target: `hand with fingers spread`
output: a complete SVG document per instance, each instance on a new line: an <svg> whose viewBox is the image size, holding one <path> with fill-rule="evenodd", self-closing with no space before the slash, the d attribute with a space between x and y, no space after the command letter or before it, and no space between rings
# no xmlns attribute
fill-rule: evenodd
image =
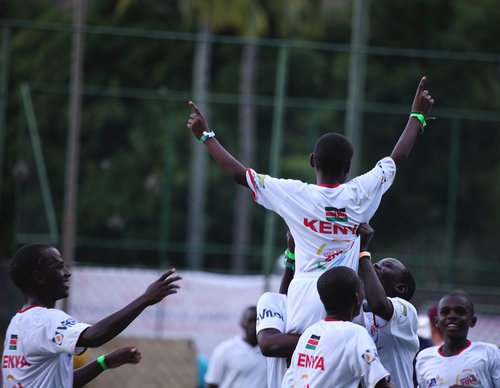
<svg viewBox="0 0 500 388"><path fill-rule="evenodd" d="M198 106L191 101L189 101L188 104L192 111L187 122L187 126L191 131L196 138L199 139L203 136L203 132L210 132L208 125Z"/></svg>
<svg viewBox="0 0 500 388"><path fill-rule="evenodd" d="M175 273L176 269L171 269L166 272L157 280L151 284L149 286L144 293L143 296L149 305L155 304L159 302L167 296L176 293L180 287L176 282L183 278L179 276L170 276Z"/></svg>
<svg viewBox="0 0 500 388"><path fill-rule="evenodd" d="M119 367L125 364L138 364L142 357L140 351L135 347L130 346L128 347L120 347L105 355L105 360L106 366L110 369Z"/></svg>
<svg viewBox="0 0 500 388"><path fill-rule="evenodd" d="M430 94L428 90L424 90L425 83L428 77L424 76L421 79L416 91L416 93L412 105L411 111L421 113L427 116L434 103L434 100Z"/></svg>

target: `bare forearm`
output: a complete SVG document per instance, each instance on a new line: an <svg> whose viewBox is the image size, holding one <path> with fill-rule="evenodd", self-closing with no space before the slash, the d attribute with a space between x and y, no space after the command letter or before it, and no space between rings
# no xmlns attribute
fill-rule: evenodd
<svg viewBox="0 0 500 388"><path fill-rule="evenodd" d="M225 149L216 138L211 138L204 143L208 151L227 175L237 183L243 186L248 187L246 180L246 168Z"/></svg>
<svg viewBox="0 0 500 388"><path fill-rule="evenodd" d="M414 117L410 117L404 130L401 135L390 156L394 161L398 169L409 155L413 147L420 130L420 123L418 119Z"/></svg>
<svg viewBox="0 0 500 388"><path fill-rule="evenodd" d="M300 335L296 334L283 334L265 335L265 333L260 332L258 338L259 346L263 354L267 357L277 357L288 358L292 356L298 342Z"/></svg>
<svg viewBox="0 0 500 388"><path fill-rule="evenodd" d="M392 314L392 304L388 299L385 291L377 276L369 257L360 258L359 263L359 273L364 285L366 298L371 311L375 314L387 320L389 319Z"/></svg>
<svg viewBox="0 0 500 388"><path fill-rule="evenodd" d="M73 387L76 388L82 387L89 383L90 381L94 379L103 372L102 368L98 364L95 360L82 367L75 370L74 372Z"/></svg>
<svg viewBox="0 0 500 388"><path fill-rule="evenodd" d="M148 305L141 296L122 309L108 316L85 330L81 335L76 346L83 347L97 347L102 345L118 335L136 319L137 317Z"/></svg>

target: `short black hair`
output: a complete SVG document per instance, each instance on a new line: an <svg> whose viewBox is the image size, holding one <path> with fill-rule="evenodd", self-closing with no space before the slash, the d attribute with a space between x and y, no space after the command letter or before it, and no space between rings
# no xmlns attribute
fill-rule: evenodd
<svg viewBox="0 0 500 388"><path fill-rule="evenodd" d="M474 305L471 295L466 292L462 290L455 290L445 295L440 299L438 303L438 308L440 303L444 298L456 296L464 298L471 312L471 315L474 316ZM438 309L438 314L439 312L439 307Z"/></svg>
<svg viewBox="0 0 500 388"><path fill-rule="evenodd" d="M351 142L344 136L338 133L328 133L321 136L316 142L313 153L316 168L325 173L330 174L340 174L342 170L353 157L353 147Z"/></svg>
<svg viewBox="0 0 500 388"><path fill-rule="evenodd" d="M35 243L26 245L17 250L11 260L10 271L11 278L14 284L23 292L30 290L33 285L32 271L36 270L42 270L46 269L47 263L47 254L49 250L54 248L50 245L46 244Z"/></svg>
<svg viewBox="0 0 500 388"><path fill-rule="evenodd" d="M414 295L414 294L416 290L416 283L415 279L410 271L405 267L405 269L402 273L400 281L405 284L407 285L407 289L405 293L401 293L400 296L401 298L407 300L405 301L410 301Z"/></svg>
<svg viewBox="0 0 500 388"><path fill-rule="evenodd" d="M328 270L319 277L317 283L317 289L321 300L327 312L335 312L346 311L352 306L353 300L359 292L361 283L355 272L350 268L344 266L340 266Z"/></svg>

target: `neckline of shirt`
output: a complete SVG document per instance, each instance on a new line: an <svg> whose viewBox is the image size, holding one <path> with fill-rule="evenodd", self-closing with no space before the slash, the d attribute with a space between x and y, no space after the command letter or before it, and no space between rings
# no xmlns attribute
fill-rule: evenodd
<svg viewBox="0 0 500 388"><path fill-rule="evenodd" d="M453 354L449 356L446 356L443 352L444 344L438 347L438 352L441 356L446 357L452 357L460 354L469 347L473 343L469 340L467 340L466 345L462 348Z"/></svg>

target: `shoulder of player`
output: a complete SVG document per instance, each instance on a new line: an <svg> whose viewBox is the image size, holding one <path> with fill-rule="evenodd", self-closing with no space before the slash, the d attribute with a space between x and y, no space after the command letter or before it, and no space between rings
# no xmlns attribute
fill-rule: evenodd
<svg viewBox="0 0 500 388"><path fill-rule="evenodd" d="M427 359L432 358L439 356L438 350L439 346L432 346L422 350L418 353L416 357L417 361L423 362Z"/></svg>
<svg viewBox="0 0 500 388"><path fill-rule="evenodd" d="M389 297L388 299L391 301L395 309L399 308L402 314L406 316L414 317L418 319L418 314L417 310L414 305L410 302L404 299L397 297Z"/></svg>

